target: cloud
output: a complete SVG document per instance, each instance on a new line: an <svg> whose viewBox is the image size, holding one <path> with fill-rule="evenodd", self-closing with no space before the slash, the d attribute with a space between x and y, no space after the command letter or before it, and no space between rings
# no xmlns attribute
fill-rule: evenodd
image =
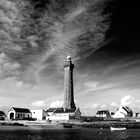
<svg viewBox="0 0 140 140"><path fill-rule="evenodd" d="M0 10L0 23L2 24L6 24L11 25L12 24L12 20L5 15L3 11Z"/></svg>
<svg viewBox="0 0 140 140"><path fill-rule="evenodd" d="M88 92L95 91L107 90L115 87L115 85L111 84L102 83L95 81L87 81L83 84L84 88L83 93L87 94L86 93Z"/></svg>
<svg viewBox="0 0 140 140"><path fill-rule="evenodd" d="M57 100L58 101L53 101L50 105L51 108L56 108L63 107L63 101Z"/></svg>
<svg viewBox="0 0 140 140"><path fill-rule="evenodd" d="M90 6L85 6L84 4L81 6L70 7L74 10L71 10L65 14L63 21L63 23L61 22L57 22L53 28L54 29L52 34L53 38L50 40L51 48L55 50L60 50L60 53L64 53L63 55L71 54L73 57L77 57L77 58L84 53L85 53L90 50L95 51L101 45L99 45L104 39L104 32L108 28L107 24L103 24L102 20L103 21L105 21L105 19L100 12L100 11L96 10L94 11L90 10L96 5L94 1L94 3L90 2ZM60 8L59 5L58 3L58 8ZM99 9L102 10L104 9ZM104 26L99 26L102 25ZM102 31L103 31L103 32L99 32ZM100 21L99 19L100 17Z"/></svg>
<svg viewBox="0 0 140 140"><path fill-rule="evenodd" d="M45 105L45 101L41 100L37 101L35 101L31 103L31 106L36 107L44 107Z"/></svg>
<svg viewBox="0 0 140 140"><path fill-rule="evenodd" d="M4 77L15 76L19 76L20 74L19 70L20 68L20 64L16 62L12 62L8 56L7 57L5 53L1 53L0 56L0 74L1 76L0 77Z"/></svg>
<svg viewBox="0 0 140 140"><path fill-rule="evenodd" d="M79 1L64 1L58 2L57 0L51 1L47 6L51 8L44 8L41 10L36 10L32 8L33 4L28 1L19 1L1 0L0 5L2 8L0 14L0 20L2 23L2 29L0 33L0 50L5 52L10 55L10 57L18 61L22 67L23 77L24 81L28 82L35 83L41 82L48 77L55 77L58 73L62 78L62 73L60 69L63 65L65 56L69 53L73 56L75 61L82 56L87 56L91 52L96 50L101 47L101 43L104 42L104 38L109 26L106 15L101 14L105 7L99 6L106 3L102 2L99 0L93 2L91 1L83 1L79 3ZM38 19L34 20L34 15ZM40 11L44 11L41 14ZM86 53L86 55L83 54Z"/></svg>
<svg viewBox="0 0 140 140"><path fill-rule="evenodd" d="M102 2L98 0L93 2L91 1L85 2L65 1L57 2L59 1L54 1L50 2L50 6L51 8L48 16L48 10L44 11L43 17L41 17L41 24L40 22L39 26L43 27L37 32L42 34L45 36L41 36L41 41L42 43L39 48L40 52L43 48L43 52L41 55L40 64L39 62L40 67L36 67L35 69L37 70L37 75L39 75L41 71L45 75L49 74L46 72L45 74L44 70L44 69L48 70L52 69L60 72L60 69L63 65L66 55L70 54L74 59L75 60L77 60L82 57L82 58L86 57L101 47L107 30L108 30L109 24L106 19L108 18L106 16L102 14L103 9L104 11L104 6L99 6L106 3ZM37 45L34 40L30 42L33 46ZM53 9L58 9L54 11Z"/></svg>
<svg viewBox="0 0 140 140"><path fill-rule="evenodd" d="M85 82L84 85L85 87L90 88L95 88L96 89L99 85L99 83L94 81L87 81L89 82Z"/></svg>
<svg viewBox="0 0 140 140"><path fill-rule="evenodd" d="M0 4L2 7L7 9L8 10L16 10L15 7L15 3L14 3L9 0L1 0L0 3Z"/></svg>
<svg viewBox="0 0 140 140"><path fill-rule="evenodd" d="M99 106L99 104L96 104L96 103L92 105L91 108L97 109Z"/></svg>
<svg viewBox="0 0 140 140"><path fill-rule="evenodd" d="M116 102L112 102L110 105L113 107L118 107L119 106Z"/></svg>
<svg viewBox="0 0 140 140"><path fill-rule="evenodd" d="M11 39L11 36L3 30L1 30L0 33L0 40L4 41L5 40L6 41Z"/></svg>
<svg viewBox="0 0 140 140"><path fill-rule="evenodd" d="M23 32L22 30L25 24L27 24L27 22L28 21L27 18L29 14L26 6L30 4L29 3L28 1L17 1L5 0L1 0L0 3L0 8L1 6L0 13L0 22L1 26L0 37L0 51L3 51L9 54L9 53L11 54L16 53L17 56L18 52L23 52L23 48L27 46L26 43L26 38L21 37L24 32L27 32L24 30ZM26 22L25 23L25 18L27 20ZM26 13L26 16L23 15Z"/></svg>
<svg viewBox="0 0 140 140"><path fill-rule="evenodd" d="M134 110L135 111L139 111L140 107L140 100L135 98L134 97L130 95L127 95L121 98L121 105L124 106L128 106Z"/></svg>
<svg viewBox="0 0 140 140"><path fill-rule="evenodd" d="M127 72L127 68L131 66L132 68L132 66L140 64L140 59L138 58L134 58L137 56L129 57L131 56L121 59L118 59L120 60L116 61L108 66L105 70L102 75L104 75L105 76L110 74L114 72L115 70L115 72L119 70L125 70L125 72Z"/></svg>
<svg viewBox="0 0 140 140"><path fill-rule="evenodd" d="M107 107L106 103L105 105L104 103L102 106L101 104L101 109L106 109Z"/></svg>
<svg viewBox="0 0 140 140"><path fill-rule="evenodd" d="M82 13L86 10L86 7L79 5L80 6L76 8L78 9L76 9L70 13L66 14L66 21L71 21L72 20Z"/></svg>
<svg viewBox="0 0 140 140"><path fill-rule="evenodd" d="M121 105L124 106L128 106L132 105L135 101L134 97L133 97L129 95L122 97L121 100Z"/></svg>

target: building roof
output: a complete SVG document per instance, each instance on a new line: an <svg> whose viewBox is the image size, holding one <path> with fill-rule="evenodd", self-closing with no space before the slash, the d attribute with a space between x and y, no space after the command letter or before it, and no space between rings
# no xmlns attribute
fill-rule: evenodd
<svg viewBox="0 0 140 140"><path fill-rule="evenodd" d="M56 109L57 108L50 108L45 112L54 112Z"/></svg>
<svg viewBox="0 0 140 140"><path fill-rule="evenodd" d="M17 112L27 113L31 113L29 109L23 108L17 108L13 107L13 109Z"/></svg>
<svg viewBox="0 0 140 140"><path fill-rule="evenodd" d="M74 113L76 110L76 108L68 109L67 107L66 109L62 108L58 108L53 112L56 113Z"/></svg>
<svg viewBox="0 0 140 140"><path fill-rule="evenodd" d="M108 110L100 110L96 112L98 113L97 114L102 113L105 112L103 113L108 113L110 111Z"/></svg>
<svg viewBox="0 0 140 140"><path fill-rule="evenodd" d="M67 109L61 108L49 108L46 112L60 113L74 113L75 112L77 108L71 108L73 109L65 108Z"/></svg>
<svg viewBox="0 0 140 140"><path fill-rule="evenodd" d="M0 111L0 115L4 115L6 114L2 111Z"/></svg>
<svg viewBox="0 0 140 140"><path fill-rule="evenodd" d="M125 106L127 107L121 107L128 113L132 113L132 111L129 107Z"/></svg>

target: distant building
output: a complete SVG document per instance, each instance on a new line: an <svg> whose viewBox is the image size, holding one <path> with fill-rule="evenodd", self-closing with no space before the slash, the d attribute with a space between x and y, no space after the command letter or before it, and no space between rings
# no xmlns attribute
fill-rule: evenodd
<svg viewBox="0 0 140 140"><path fill-rule="evenodd" d="M139 114L138 112L137 117L140 117L140 113Z"/></svg>
<svg viewBox="0 0 140 140"><path fill-rule="evenodd" d="M109 110L99 110L101 111L97 111L96 116L97 117L111 117Z"/></svg>
<svg viewBox="0 0 140 140"><path fill-rule="evenodd" d="M17 108L13 107L8 111L8 115L7 116L9 120L17 120L15 119L19 120L17 119L21 120L27 118L31 118L31 114L32 115L29 109L23 108Z"/></svg>
<svg viewBox="0 0 140 140"><path fill-rule="evenodd" d="M4 112L5 111L0 111L0 120L5 120L6 116Z"/></svg>
<svg viewBox="0 0 140 140"><path fill-rule="evenodd" d="M46 120L55 121L64 121L75 120L79 120L81 116L81 112L80 112L79 108L71 108L73 109L64 108L66 109L62 108L51 108L47 110L46 113L47 113Z"/></svg>
<svg viewBox="0 0 140 140"><path fill-rule="evenodd" d="M133 117L139 117L139 113L137 112L133 112Z"/></svg>
<svg viewBox="0 0 140 140"><path fill-rule="evenodd" d="M45 110L31 110L32 118L34 118L36 120L45 120L46 118L46 114Z"/></svg>
<svg viewBox="0 0 140 140"><path fill-rule="evenodd" d="M126 107L120 106L116 113L113 115L113 118L119 118L132 117L133 115L133 111L128 107Z"/></svg>

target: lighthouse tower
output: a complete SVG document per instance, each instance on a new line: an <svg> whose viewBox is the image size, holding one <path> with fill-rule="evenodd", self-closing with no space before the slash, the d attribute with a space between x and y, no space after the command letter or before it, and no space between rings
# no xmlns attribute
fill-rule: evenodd
<svg viewBox="0 0 140 140"><path fill-rule="evenodd" d="M64 65L64 102L63 106L65 110L67 108L69 109L76 108L75 105L74 101L74 97L73 82L73 74L74 64L72 64L71 57L68 55L66 59L66 61Z"/></svg>

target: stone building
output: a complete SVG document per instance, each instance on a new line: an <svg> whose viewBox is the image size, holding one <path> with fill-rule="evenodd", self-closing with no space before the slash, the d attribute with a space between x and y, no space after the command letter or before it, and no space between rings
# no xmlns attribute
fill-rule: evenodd
<svg viewBox="0 0 140 140"><path fill-rule="evenodd" d="M7 116L9 120L21 120L27 118L31 118L32 115L29 109L23 108L17 108L13 107L8 111L8 115Z"/></svg>

